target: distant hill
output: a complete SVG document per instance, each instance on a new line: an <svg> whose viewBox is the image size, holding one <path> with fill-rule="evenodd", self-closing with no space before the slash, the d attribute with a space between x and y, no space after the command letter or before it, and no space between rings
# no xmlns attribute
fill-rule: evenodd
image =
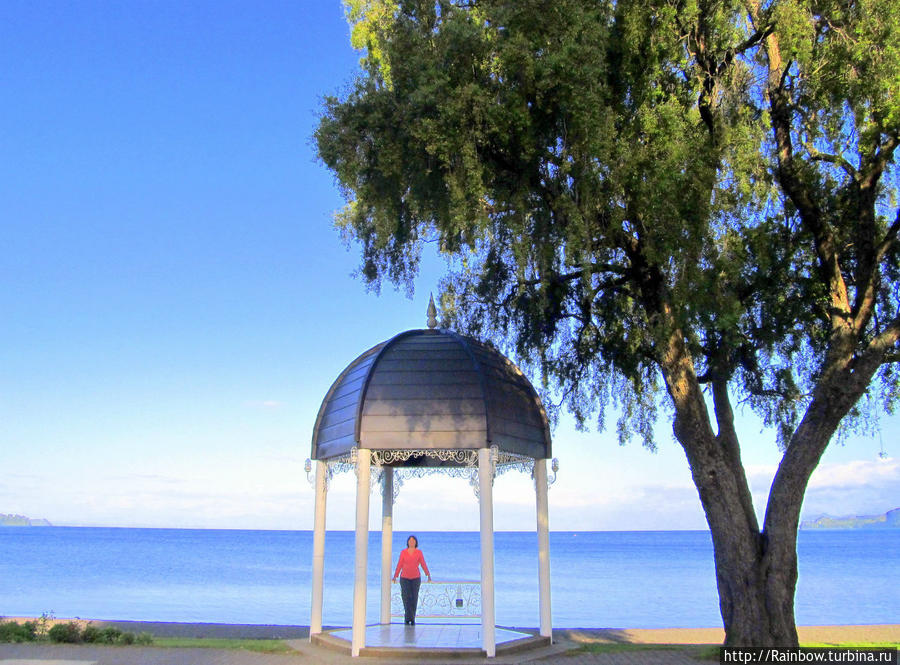
<svg viewBox="0 0 900 665"><path fill-rule="evenodd" d="M4 514L0 513L0 526L52 526L50 522L44 519L31 519L22 515Z"/></svg>
<svg viewBox="0 0 900 665"><path fill-rule="evenodd" d="M895 508L882 515L866 516L855 516L833 517L825 514L809 521L803 521L800 526L801 529L839 529L900 528L900 508Z"/></svg>

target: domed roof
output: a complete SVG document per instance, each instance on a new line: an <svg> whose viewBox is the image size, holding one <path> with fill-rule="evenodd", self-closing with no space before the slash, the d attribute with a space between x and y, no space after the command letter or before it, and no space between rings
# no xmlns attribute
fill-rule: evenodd
<svg viewBox="0 0 900 665"><path fill-rule="evenodd" d="M353 446L375 450L433 449L438 450L476 449L497 445L501 451L538 459L551 457L551 441L546 415L539 397L530 382L511 361L495 349L474 339L445 330L423 329L404 332L364 352L344 370L330 388L320 408L312 436L312 459L329 459L346 455ZM439 463L432 459L423 464Z"/></svg>

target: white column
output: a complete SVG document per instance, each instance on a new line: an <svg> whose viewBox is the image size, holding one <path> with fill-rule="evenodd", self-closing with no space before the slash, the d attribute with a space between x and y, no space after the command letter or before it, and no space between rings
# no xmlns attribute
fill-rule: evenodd
<svg viewBox="0 0 900 665"><path fill-rule="evenodd" d="M383 466L382 523L381 564L381 609L380 624L387 624L391 623L391 583L392 573L391 569L392 563L392 517L393 495L393 467Z"/></svg>
<svg viewBox="0 0 900 665"><path fill-rule="evenodd" d="M488 657L496 656L494 589L494 546L492 492L492 476L491 451L487 448L480 448L478 453L481 563L482 627L482 646Z"/></svg>
<svg viewBox="0 0 900 665"><path fill-rule="evenodd" d="M355 577L354 586L351 653L354 657L359 655L360 649L364 647L366 624L367 559L370 479L370 469L371 453L370 449L358 448L356 468L357 474L356 520L355 541Z"/></svg>
<svg viewBox="0 0 900 665"><path fill-rule="evenodd" d="M549 531L548 488L547 459L535 459L534 466L534 478L536 490L536 502L539 572L540 633L541 636L552 637L550 590Z"/></svg>
<svg viewBox="0 0 900 665"><path fill-rule="evenodd" d="M316 468L314 529L313 544L311 611L310 628L310 640L314 634L322 633L323 592L324 557L326 522L326 500L327 496L326 479L327 464L323 461L316 461Z"/></svg>

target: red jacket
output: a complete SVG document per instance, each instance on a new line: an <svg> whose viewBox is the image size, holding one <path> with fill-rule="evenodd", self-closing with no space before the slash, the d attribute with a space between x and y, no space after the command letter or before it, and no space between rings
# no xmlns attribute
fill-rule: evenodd
<svg viewBox="0 0 900 665"><path fill-rule="evenodd" d="M395 572L393 577L396 579L398 575L408 579L414 579L420 577L419 566L423 568L426 575L430 578L430 573L426 564L421 550L416 549L411 552L408 548L404 548L401 552Z"/></svg>

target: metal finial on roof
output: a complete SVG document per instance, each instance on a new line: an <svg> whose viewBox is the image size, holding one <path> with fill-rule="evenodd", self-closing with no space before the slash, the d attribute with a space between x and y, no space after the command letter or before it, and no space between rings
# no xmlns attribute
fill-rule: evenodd
<svg viewBox="0 0 900 665"><path fill-rule="evenodd" d="M429 329L433 329L437 327L436 313L436 309L433 298L433 294L431 293L427 310L427 325Z"/></svg>

